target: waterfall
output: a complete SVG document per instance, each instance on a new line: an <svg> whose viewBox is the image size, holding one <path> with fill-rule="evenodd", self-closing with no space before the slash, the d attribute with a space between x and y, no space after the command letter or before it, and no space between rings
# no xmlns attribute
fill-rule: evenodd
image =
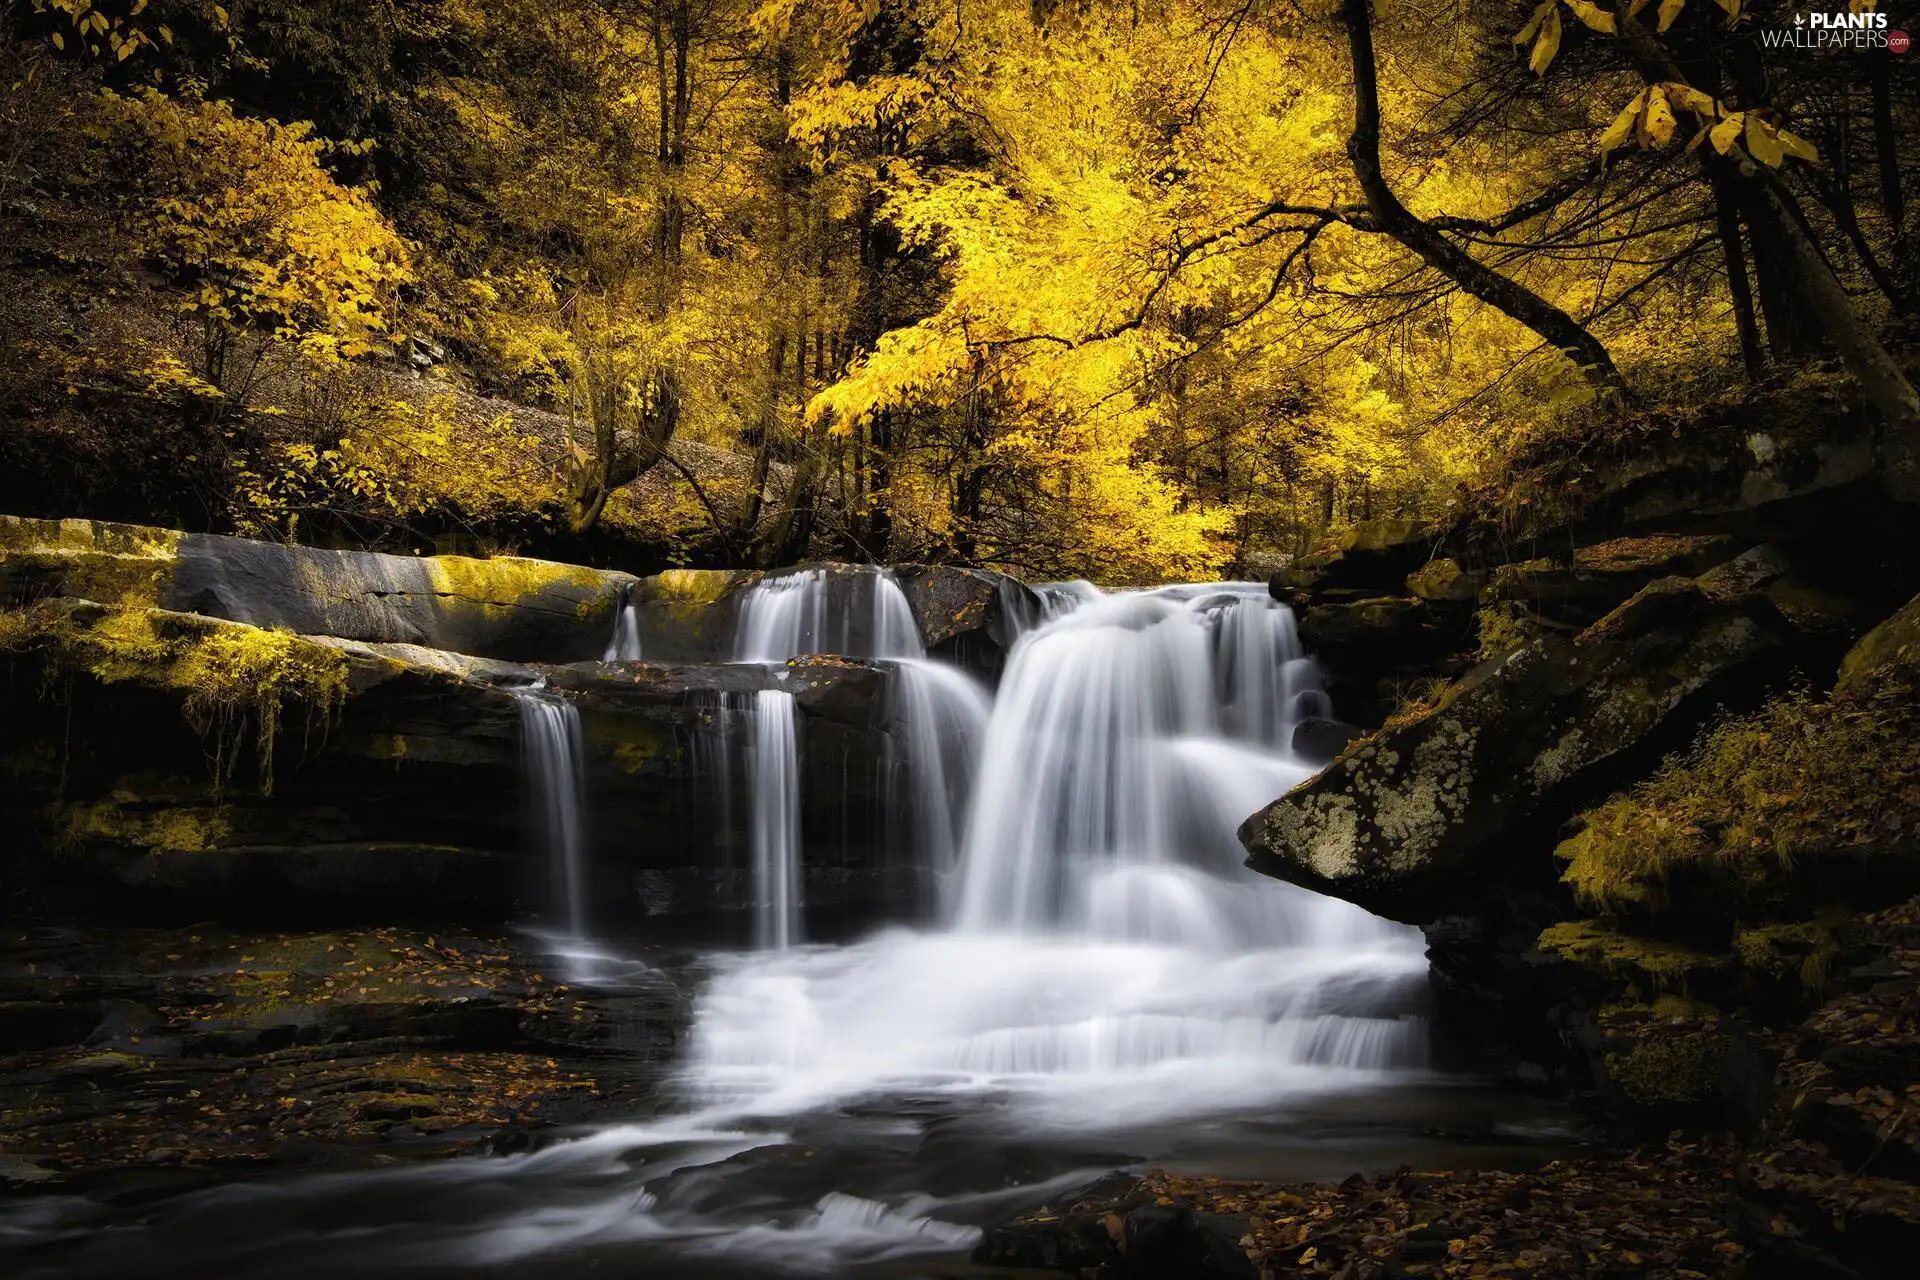
<svg viewBox="0 0 1920 1280"><path fill-rule="evenodd" d="M1253 583L1211 588L1184 587L1092 597L1024 635L1013 650L994 709L968 821L952 921L961 929L1059 933L1134 941L1176 941L1219 948L1245 947L1304 926L1295 909L1257 885L1241 884L1235 824L1312 772L1285 749L1301 707L1311 707L1318 674L1300 649L1290 613Z"/></svg>
<svg viewBox="0 0 1920 1280"><path fill-rule="evenodd" d="M587 936L585 889L586 861L584 758L578 712L572 704L535 687L510 690L520 714L523 764L530 810L551 874L554 900L571 939L582 940Z"/></svg>
<svg viewBox="0 0 1920 1280"><path fill-rule="evenodd" d="M755 910L755 942L760 948L785 949L800 941L802 890L798 741L795 700L789 692L763 689L755 695L750 760L750 830Z"/></svg>
<svg viewBox="0 0 1920 1280"><path fill-rule="evenodd" d="M1304 717L1328 714L1330 709L1317 667L1301 648L1294 614L1262 592L1258 595L1238 595L1200 605L1210 616L1215 645L1213 664L1223 729L1229 738L1278 749L1290 749L1293 727Z"/></svg>
<svg viewBox="0 0 1920 1280"><path fill-rule="evenodd" d="M896 858L941 882L957 864L969 794L991 707L991 696L976 680L952 666L929 659L910 604L893 571L881 567L850 570L810 569L764 579L747 593L742 606L735 661L771 663L820 651L893 663L888 698L902 755L889 761L889 778L904 774L907 784L888 806Z"/></svg>
<svg viewBox="0 0 1920 1280"><path fill-rule="evenodd" d="M830 654L861 658L923 658L925 651L911 608L892 571L883 569L834 570L811 568L765 578L754 586L743 598L732 661L747 663L774 663L809 654Z"/></svg>
<svg viewBox="0 0 1920 1280"><path fill-rule="evenodd" d="M906 775L905 791L889 797L895 861L927 872L936 886L949 880L958 864L968 803L992 708L992 695L977 680L953 667L926 659L899 660L888 692L898 736L899 758L890 762L889 778Z"/></svg>
<svg viewBox="0 0 1920 1280"><path fill-rule="evenodd" d="M638 608L633 598L633 587L629 584L621 588L616 612L614 631L603 656L604 662L623 662L640 661L642 657Z"/></svg>

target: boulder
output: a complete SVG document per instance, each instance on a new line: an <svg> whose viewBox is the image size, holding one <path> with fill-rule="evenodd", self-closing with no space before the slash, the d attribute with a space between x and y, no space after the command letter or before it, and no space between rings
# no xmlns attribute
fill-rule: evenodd
<svg viewBox="0 0 1920 1280"><path fill-rule="evenodd" d="M1617 784L1626 768L1649 765L1663 748L1683 741L1727 694L1761 690L1789 656L1793 631L1762 594L1717 599L1699 582L1676 577L1655 582L1574 639L1546 636L1471 671L1434 704L1353 746L1324 771L1247 821L1240 830L1253 868L1414 924L1452 913L1473 914L1473 900L1491 885L1551 885L1556 875L1549 840L1518 839L1531 826L1552 823Z"/></svg>
<svg viewBox="0 0 1920 1280"><path fill-rule="evenodd" d="M149 606L291 632L379 643L397 643L478 656L529 661L572 661L598 657L606 645L620 600L639 581L630 575L517 557L411 557L316 548L79 520L55 521L0 517L0 599L10 602L47 597L85 598L101 603Z"/></svg>
<svg viewBox="0 0 1920 1280"><path fill-rule="evenodd" d="M1331 761L1368 732L1364 728L1328 718L1308 717L1296 725L1291 741L1291 750L1297 756L1314 761Z"/></svg>
<svg viewBox="0 0 1920 1280"><path fill-rule="evenodd" d="M1912 691L1920 681L1920 597L1916 597L1899 610L1875 626L1852 647L1843 659L1834 693L1836 699L1857 700L1871 697L1883 691L1901 689Z"/></svg>
<svg viewBox="0 0 1920 1280"><path fill-rule="evenodd" d="M1740 544L1725 535L1654 534L1641 537L1618 538L1575 549L1570 562L1539 558L1500 566L1492 572L1478 598L1482 604L1512 603L1525 605L1532 614L1549 620L1584 626L1598 620L1643 587L1660 578L1674 575L1693 577L1713 569L1735 555Z"/></svg>
<svg viewBox="0 0 1920 1280"><path fill-rule="evenodd" d="M1447 610L1413 596L1382 596L1310 605L1300 617L1299 632L1303 645L1320 661L1335 708L1346 718L1365 724L1379 724L1391 714L1401 700L1400 692L1462 667L1453 657L1460 649L1471 649L1470 616L1463 610Z"/></svg>
<svg viewBox="0 0 1920 1280"><path fill-rule="evenodd" d="M1478 597L1484 578L1483 574L1463 569L1457 560L1450 557L1441 557L1431 561L1408 576L1405 583L1407 591L1413 596L1431 603L1464 603L1473 601Z"/></svg>
<svg viewBox="0 0 1920 1280"><path fill-rule="evenodd" d="M1271 589L1277 599L1290 600L1294 592L1305 590L1314 592L1349 591L1373 595L1390 594L1404 589L1405 580L1433 557L1437 533L1424 522L1412 519L1383 519L1360 522L1337 536L1330 543L1308 555L1298 557L1271 578Z"/></svg>

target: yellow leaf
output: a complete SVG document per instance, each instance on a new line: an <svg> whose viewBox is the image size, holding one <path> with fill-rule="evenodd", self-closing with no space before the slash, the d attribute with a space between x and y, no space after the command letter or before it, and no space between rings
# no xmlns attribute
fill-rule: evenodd
<svg viewBox="0 0 1920 1280"><path fill-rule="evenodd" d="M1602 9L1591 0L1567 0L1568 6L1580 22L1591 29L1606 34L1614 34L1616 29L1615 22L1615 15L1610 11Z"/></svg>
<svg viewBox="0 0 1920 1280"><path fill-rule="evenodd" d="M1728 15L1730 21L1735 20L1739 17L1745 6L1745 0L1715 0Z"/></svg>
<svg viewBox="0 0 1920 1280"><path fill-rule="evenodd" d="M1757 160L1771 167L1779 167L1784 158L1784 151L1776 132L1756 117L1749 116L1745 133L1745 140L1749 153Z"/></svg>
<svg viewBox="0 0 1920 1280"><path fill-rule="evenodd" d="M1317 1256L1317 1246L1310 1246L1303 1251L1297 1262L1302 1265L1312 1262Z"/></svg>
<svg viewBox="0 0 1920 1280"><path fill-rule="evenodd" d="M1532 13L1528 23L1513 37L1513 43L1524 46L1531 42L1539 32L1547 17L1553 11L1558 0L1543 0Z"/></svg>
<svg viewBox="0 0 1920 1280"><path fill-rule="evenodd" d="M1678 17L1684 8L1685 0L1661 0L1658 12L1657 31L1663 33L1667 31Z"/></svg>
<svg viewBox="0 0 1920 1280"><path fill-rule="evenodd" d="M1720 112L1719 104L1712 96L1691 86L1676 82L1667 82L1661 86L1671 104L1680 109L1685 109L1710 119L1718 116Z"/></svg>
<svg viewBox="0 0 1920 1280"><path fill-rule="evenodd" d="M62 34L56 31L52 34L51 39L56 49L64 51L65 43Z"/></svg>
<svg viewBox="0 0 1920 1280"><path fill-rule="evenodd" d="M1810 142L1784 129L1779 129L1777 133L1777 138L1785 154L1813 163L1819 162L1817 148Z"/></svg>
<svg viewBox="0 0 1920 1280"><path fill-rule="evenodd" d="M1548 13L1539 36L1533 47L1529 65L1536 75L1543 76L1557 53L1562 35L1562 25L1557 7Z"/></svg>
<svg viewBox="0 0 1920 1280"><path fill-rule="evenodd" d="M1642 110L1647 91L1642 89L1620 112L1599 139L1599 150L1603 156L1624 144L1632 132Z"/></svg>
<svg viewBox="0 0 1920 1280"><path fill-rule="evenodd" d="M1661 86L1655 86L1649 89L1647 107L1643 118L1645 135L1651 145L1664 146L1672 140L1675 129L1675 117Z"/></svg>
<svg viewBox="0 0 1920 1280"><path fill-rule="evenodd" d="M1711 129L1710 140L1716 151L1721 154L1727 154L1738 138L1744 126L1745 112L1736 112L1730 114Z"/></svg>

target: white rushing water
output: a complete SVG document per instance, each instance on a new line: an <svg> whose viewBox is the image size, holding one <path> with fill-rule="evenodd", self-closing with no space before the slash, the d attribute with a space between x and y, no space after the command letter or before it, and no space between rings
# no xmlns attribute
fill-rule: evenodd
<svg viewBox="0 0 1920 1280"><path fill-rule="evenodd" d="M583 943L588 935L585 876L586 840L584 757L578 712L571 703L536 688L511 689L520 713L523 766L534 829L551 871L552 897L568 942Z"/></svg>
<svg viewBox="0 0 1920 1280"><path fill-rule="evenodd" d="M637 605L634 600L631 586L622 587L616 610L614 631L601 659L607 662L635 662L643 659L640 635L640 619Z"/></svg>
<svg viewBox="0 0 1920 1280"><path fill-rule="evenodd" d="M1252 583L1104 595L1084 587L1058 591L1017 643L989 712L977 755L965 744L980 722L958 690L941 706L906 715L916 767L943 778L940 794L910 796L930 866L942 867L941 831L953 833L954 873L942 929L890 932L852 946L737 958L700 995L686 1084L707 1102L773 1116L908 1082L918 1089L1010 1092L1029 1125L1053 1127L1263 1105L1289 1095L1345 1087L1423 1063L1424 1026L1406 1013L1408 985L1425 970L1419 936L1348 906L1245 871L1236 825L1312 772L1284 748L1297 718L1324 708L1316 672L1299 647L1291 615ZM903 663L899 699L916 698L914 674L972 685L964 675L925 661Z"/></svg>
<svg viewBox="0 0 1920 1280"><path fill-rule="evenodd" d="M743 601L735 660L769 665L821 651L893 664L888 719L913 857L943 887L935 926L891 928L848 945L801 942L801 707L785 688L715 700L705 766L746 812L755 883L756 949L706 957L666 1113L505 1158L215 1188L159 1219L220 1271L297 1255L317 1274L354 1273L356 1266L502 1269L523 1258L566 1253L515 1275L571 1274L588 1256L637 1273L672 1275L846 1274L877 1259L968 1248L986 1223L1130 1160L1272 1150L1276 1123L1292 1115L1307 1135L1346 1098L1370 1114L1391 1087L1424 1079L1424 955L1419 933L1243 869L1237 824L1311 773L1288 749L1297 719L1327 710L1315 666L1300 649L1291 614L1251 583L1106 594L1076 583L1011 594L1008 615L1018 634L996 696L968 674L929 658L901 585L886 571L812 570L765 579ZM520 690L528 773L571 929L584 933L579 728L570 706L538 690ZM736 727L749 758L733 773ZM262 1245L233 1228L237 1208Z"/></svg>
<svg viewBox="0 0 1920 1280"><path fill-rule="evenodd" d="M802 895L797 711L792 693L765 689L754 696L750 768L751 822L750 834L755 912L755 942L758 947L779 950L792 946L800 940Z"/></svg>

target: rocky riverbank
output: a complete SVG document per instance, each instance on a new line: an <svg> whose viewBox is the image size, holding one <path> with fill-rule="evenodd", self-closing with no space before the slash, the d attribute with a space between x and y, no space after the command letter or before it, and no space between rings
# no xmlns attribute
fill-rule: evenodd
<svg viewBox="0 0 1920 1280"><path fill-rule="evenodd" d="M1227 1198L1263 1208L1243 1238L1247 1274L1906 1275L1920 1238L1913 1123L1917 961L1912 894L1920 889L1920 571L1910 535L1914 511L1878 470L1871 427L1817 380L1676 424L1644 420L1578 454L1545 459L1447 526L1371 528L1287 569L1273 587L1300 610L1308 642L1328 636L1375 660L1340 673L1348 707L1374 707L1373 731L1242 828L1252 867L1426 928L1444 1047L1452 1062L1583 1101L1628 1145L1674 1131L1674 1139L1502 1179L1405 1178L1338 1189L1236 1189ZM1187 1193L1173 1207L1196 1215L1218 1211L1219 1193Z"/></svg>

